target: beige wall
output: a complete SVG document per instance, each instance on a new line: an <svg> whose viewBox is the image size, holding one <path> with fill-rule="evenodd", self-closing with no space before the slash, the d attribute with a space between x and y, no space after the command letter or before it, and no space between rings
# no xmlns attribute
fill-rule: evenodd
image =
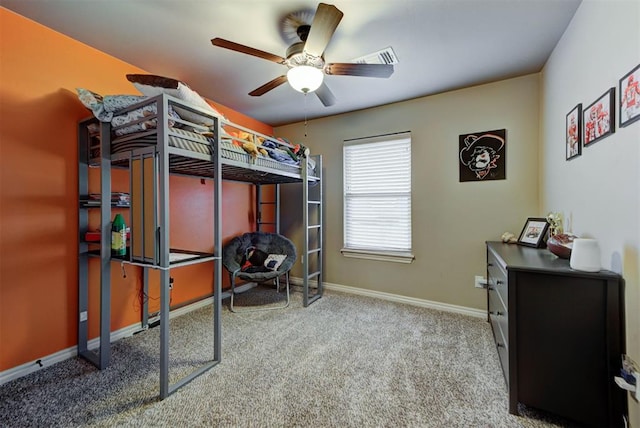
<svg viewBox="0 0 640 428"><path fill-rule="evenodd" d="M583 149L582 156L566 162L564 152L564 128L565 116L578 102L586 107L611 87L616 87L616 100L619 101L618 80L640 62L640 0L608 1L585 0L578 9L572 21L543 70L541 85L541 211L561 211L570 221L568 226L576 235L597 238L601 248L603 267L621 273L625 279L627 353L640 364L640 207L640 122L618 129L617 118L620 109L616 109L616 129L614 134ZM629 399L631 427L640 427L640 404Z"/></svg>
<svg viewBox="0 0 640 428"><path fill-rule="evenodd" d="M314 153L322 153L325 166L325 282L478 309L486 308L486 294L474 286L474 275L485 275L485 240L498 240L504 231L519 233L527 216L538 216L538 144L539 78L537 74L361 111L310 121L307 128L308 137L304 139L304 125L300 123L276 128L275 133L308 145ZM341 255L343 226L342 221L342 140L389 133L410 130L412 134L412 222L414 263L404 264L347 258ZM458 136L467 133L501 129L507 129L506 164L507 180L459 183ZM299 190L289 187L283 193L285 219L282 223L286 233L293 233L297 242L303 242L295 235L300 217L298 197L293 197Z"/></svg>
<svg viewBox="0 0 640 428"><path fill-rule="evenodd" d="M597 238L601 246L603 267L623 274L625 284L627 354L640 363L640 122L619 129L612 135L584 149L582 156L567 162L565 158L565 115L579 102L585 107L611 87L615 87L618 101L618 80L640 62L640 0L585 0L540 75L533 75L413 100L363 111L310 121L305 139L303 123L276 128L276 133L310 146L313 152L323 154L325 165L325 282L474 308L485 308L485 294L473 287L473 276L484 273L483 240L498 239L503 231L519 232L526 217L557 211L564 213L568 230L580 236ZM416 260L409 265L344 258L340 253L342 241L342 140L405 130L413 131L413 243ZM507 180L482 183L458 183L457 137L460 133L507 128ZM285 217L283 224L288 231L297 230L300 216L297 189L289 188L284 191ZM629 399L630 426L640 428L640 405Z"/></svg>

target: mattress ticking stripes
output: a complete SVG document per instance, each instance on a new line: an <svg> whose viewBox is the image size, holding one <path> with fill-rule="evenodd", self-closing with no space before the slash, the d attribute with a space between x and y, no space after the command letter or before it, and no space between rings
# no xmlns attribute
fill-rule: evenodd
<svg viewBox="0 0 640 428"><path fill-rule="evenodd" d="M212 146L214 142L213 138L209 138L197 133L175 128L171 128L169 132L169 146L209 155L213 154ZM158 139L157 135L153 134L133 139L129 136L125 139L115 139L112 143L112 153L117 153L146 147L156 144Z"/></svg>
<svg viewBox="0 0 640 428"><path fill-rule="evenodd" d="M220 144L222 158L227 159L249 165L254 165L295 174L301 174L300 166L283 163L261 155L256 158L252 157L240 147L232 143L230 139L223 138ZM169 128L169 146L210 156L214 154L214 139L197 133L175 128ZM112 142L110 151L114 154L157 145L159 137L155 132L146 131L138 134L132 134L116 138ZM191 173L195 172L207 176L213 176L212 165L203 164L201 160L180 156L171 160L171 169L175 172Z"/></svg>

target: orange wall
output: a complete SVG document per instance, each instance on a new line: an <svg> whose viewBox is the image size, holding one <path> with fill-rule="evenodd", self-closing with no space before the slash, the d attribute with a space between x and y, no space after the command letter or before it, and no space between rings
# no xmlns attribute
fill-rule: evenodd
<svg viewBox="0 0 640 428"><path fill-rule="evenodd" d="M77 342L78 292L78 226L77 121L91 115L76 98L75 87L83 87L102 94L137 93L124 74L146 72L6 10L0 7L0 372L74 346ZM202 231L212 230L212 182L179 176L171 177L171 246L208 251L213 250L213 236ZM112 331L140 321L139 291L140 270L129 266L126 278L122 278L119 264L112 264ZM253 229L254 206L252 186L226 181L223 185L223 225L225 238ZM212 263L172 270L175 281L172 304L198 297L212 291ZM96 331L98 275L97 259L90 262L91 292L90 319L94 336ZM271 127L216 104L230 120L268 134L273 132ZM127 189L127 173L114 173L113 191ZM90 223L95 227L100 220L92 213ZM151 306L160 295L151 291Z"/></svg>

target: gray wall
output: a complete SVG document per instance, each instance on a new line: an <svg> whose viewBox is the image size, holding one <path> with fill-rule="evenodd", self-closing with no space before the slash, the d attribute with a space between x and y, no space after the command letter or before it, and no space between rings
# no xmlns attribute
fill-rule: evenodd
<svg viewBox="0 0 640 428"><path fill-rule="evenodd" d="M544 211L561 211L569 221L567 227L579 236L596 238L601 246L602 267L621 273L625 279L627 353L640 364L640 121L623 128L617 126L614 134L583 149L582 156L566 162L564 152L564 130L565 116L577 103L582 103L585 108L611 87L616 87L616 101L620 99L618 92L618 80L640 62L640 0L600 1L584 0L542 72L541 133L541 206ZM637 401L629 400L631 426L640 428L640 406Z"/></svg>
<svg viewBox="0 0 640 428"><path fill-rule="evenodd" d="M486 293L474 287L474 275L485 275L485 240L498 240L504 231L519 233L527 217L540 215L538 208L538 172L539 78L536 74L356 112L309 121L306 139L304 124L300 123L275 128L275 134L310 147L313 153L323 154L325 169L325 282L470 308L481 309L486 308ZM388 133L399 131L412 131L412 218L414 263L404 264L347 258L340 253L343 242L342 155L342 140ZM507 180L459 183L458 175L458 135L491 130L507 129L506 164ZM299 189L291 185L283 190L283 231L292 237L301 249ZM293 276L300 276L300 266L296 265Z"/></svg>

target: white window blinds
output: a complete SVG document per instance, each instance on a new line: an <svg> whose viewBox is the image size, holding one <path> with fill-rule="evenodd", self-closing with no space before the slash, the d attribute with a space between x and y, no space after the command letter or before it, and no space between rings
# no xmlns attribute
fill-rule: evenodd
<svg viewBox="0 0 640 428"><path fill-rule="evenodd" d="M359 250L384 253L389 252L411 253L411 136L409 132L396 134L345 141L343 149L344 169L344 250Z"/></svg>

